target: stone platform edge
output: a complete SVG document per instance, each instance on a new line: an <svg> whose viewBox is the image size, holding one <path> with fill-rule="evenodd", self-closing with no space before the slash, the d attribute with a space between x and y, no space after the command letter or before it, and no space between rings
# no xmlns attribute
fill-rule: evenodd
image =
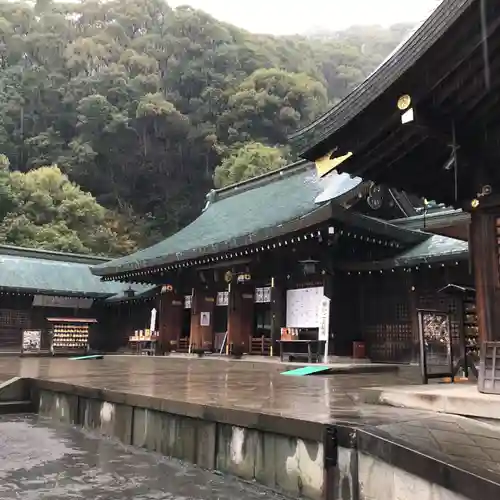
<svg viewBox="0 0 500 500"><path fill-rule="evenodd" d="M363 428L356 431L355 444L349 447L347 442L339 440L339 472L346 471L346 464L352 469L353 452L356 454L357 468L357 483L362 486L367 497L376 500L383 500L387 498L403 498L407 500L420 500L424 498L455 500L480 500L500 498L500 483L497 476L485 469L479 475L477 470L469 470L464 465L449 459L449 457L437 451L426 452L415 447L409 442L395 438L389 433L377 428ZM382 484L378 479L387 477L388 473L393 479L392 483ZM382 498L378 492L383 491Z"/></svg>
<svg viewBox="0 0 500 500"><path fill-rule="evenodd" d="M297 498L302 497L312 500L323 500L325 484L325 425L255 412L164 399L156 397L100 389L63 382L37 379L28 379L31 387L31 397L40 416L67 424L80 426L84 428L118 440L126 445L136 446L209 469L231 474L245 480L255 481L276 491Z"/></svg>
<svg viewBox="0 0 500 500"><path fill-rule="evenodd" d="M500 396L496 395L486 394L479 392L477 386L472 384L446 384L440 385L434 385L415 386L375 387L361 389L361 398L363 402L370 404L429 411L467 417L487 421L500 421Z"/></svg>
<svg viewBox="0 0 500 500"><path fill-rule="evenodd" d="M140 447L195 464L204 468L231 474L246 480L254 480L274 490L292 496L314 500L335 499L359 500L372 491L371 500L385 500L388 489L394 492L397 485L406 484L419 495L427 489L432 498L451 500L498 498L500 487L494 476L481 477L443 459L411 448L409 443L393 439L391 435L376 427L357 428L341 423L322 424L247 411L208 406L76 385L65 382L18 378L12 380L17 386L29 384L32 401L40 415L67 424L76 425L119 440L124 444ZM381 490L380 477L390 478Z"/></svg>
<svg viewBox="0 0 500 500"><path fill-rule="evenodd" d="M254 411L231 408L213 405L207 405L147 395L136 394L120 391L103 389L57 381L28 378L30 387L39 391L43 390L66 394L118 404L135 407L218 423L231 425L303 439L314 441L323 441L326 424L318 422L302 420Z"/></svg>

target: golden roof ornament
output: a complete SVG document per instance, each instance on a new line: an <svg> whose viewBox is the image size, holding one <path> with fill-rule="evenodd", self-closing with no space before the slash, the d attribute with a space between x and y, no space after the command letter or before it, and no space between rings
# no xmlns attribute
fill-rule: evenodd
<svg viewBox="0 0 500 500"><path fill-rule="evenodd" d="M353 156L353 152L349 152L344 155L337 157L332 157L334 151L333 149L330 153L319 159L315 161L318 177L323 177L339 166L342 163L352 156Z"/></svg>
<svg viewBox="0 0 500 500"><path fill-rule="evenodd" d="M407 94L405 94L400 97L397 102L397 106L399 110L403 111L409 109L411 105L412 101L411 96Z"/></svg>

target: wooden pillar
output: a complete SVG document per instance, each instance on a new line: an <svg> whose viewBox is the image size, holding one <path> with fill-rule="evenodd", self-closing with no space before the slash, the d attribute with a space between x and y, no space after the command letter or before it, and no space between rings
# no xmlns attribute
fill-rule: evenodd
<svg viewBox="0 0 500 500"><path fill-rule="evenodd" d="M330 299L329 315L328 346L328 355L333 354L335 350L334 341L334 335L332 335L333 328L332 313L334 309L333 305L334 295L334 274L324 270L323 279L323 295Z"/></svg>
<svg viewBox="0 0 500 500"><path fill-rule="evenodd" d="M182 298L173 292L167 292L160 295L159 314L159 327L160 343L163 349L168 350L178 348L178 344L182 329L183 302Z"/></svg>
<svg viewBox="0 0 500 500"><path fill-rule="evenodd" d="M279 346L278 342L281 337L281 328L285 326L286 320L286 288L284 280L277 278L272 278L271 289L271 350L270 354L271 356L279 354Z"/></svg>
<svg viewBox="0 0 500 500"><path fill-rule="evenodd" d="M254 295L255 293L253 285L241 284L232 283L231 287L228 310L228 346L235 348L242 348L244 352L249 352L250 344L250 338L253 334L254 312Z"/></svg>
<svg viewBox="0 0 500 500"><path fill-rule="evenodd" d="M499 276L500 207L474 211L471 218L469 249L471 254L475 278L476 298L476 305L478 317L479 335L481 341L492 340L500 340L500 274Z"/></svg>
<svg viewBox="0 0 500 500"><path fill-rule="evenodd" d="M214 293L206 290L194 290L192 301L191 316L190 345L192 350L202 349L207 350L212 350L213 346L213 340L214 326L213 319L215 303Z"/></svg>
<svg viewBox="0 0 500 500"><path fill-rule="evenodd" d="M420 291L417 281L417 276L413 273L409 273L408 280L408 303L411 326L411 336L412 340L411 357L411 362L419 362L420 358L420 337L418 317L418 312L417 312L419 303L418 298Z"/></svg>

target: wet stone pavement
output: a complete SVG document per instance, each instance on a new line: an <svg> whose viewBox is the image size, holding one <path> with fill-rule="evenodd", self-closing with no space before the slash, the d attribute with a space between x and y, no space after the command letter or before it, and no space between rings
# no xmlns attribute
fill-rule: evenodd
<svg viewBox="0 0 500 500"><path fill-rule="evenodd" d="M182 359L169 357L119 356L106 356L100 360L73 361L62 358L0 358L0 381L19 376L69 383L76 385L189 403L199 405L247 411L292 418L308 422L321 423L344 422L365 425L373 425L416 418L423 412L364 404L360 402L360 388L372 386L419 384L418 367L402 367L399 372L364 374L344 374L324 376L290 377L281 375L277 369L266 363L253 363L241 361L228 362L205 359Z"/></svg>
<svg viewBox="0 0 500 500"><path fill-rule="evenodd" d="M243 419L240 425L256 421L274 433L273 425L287 425L287 432L309 433L311 429L320 430L322 436L326 424L335 424L339 430L357 427L357 448L397 467L404 465L406 471L473 499L500 498L500 427L453 415L368 404L362 402L362 390L367 387L419 384L418 367L403 367L396 373L348 374L300 377L284 376L269 363L260 363L199 359L160 358L132 356L106 356L100 360L73 361L62 358L0 358L0 381L19 376L50 381L45 385L69 384L82 392L99 394L104 390L110 395L127 396L127 404L163 401L162 408L197 407L203 419L207 409L209 415ZM14 433L11 421L0 421L0 442L7 443L0 452L0 498L95 498L182 499L269 498L270 492L251 488L245 484L162 459L145 452L123 448L109 441L86 437L75 430L53 429L48 422L39 427L33 421L16 423L26 428ZM26 494L14 495L15 488L33 488ZM53 437L52 445L43 447L48 431ZM21 441L26 437L23 446L16 443L16 434ZM39 455L53 457L44 462ZM52 485L50 492L44 482Z"/></svg>
<svg viewBox="0 0 500 500"><path fill-rule="evenodd" d="M38 500L44 499L59 500L67 499L118 500L132 499L139 500L248 500L269 499L281 500L285 498L257 485L239 481L232 477L222 476L148 452L125 446L111 440L102 438L71 427L60 426L32 415L0 418L0 499L5 500L9 499Z"/></svg>

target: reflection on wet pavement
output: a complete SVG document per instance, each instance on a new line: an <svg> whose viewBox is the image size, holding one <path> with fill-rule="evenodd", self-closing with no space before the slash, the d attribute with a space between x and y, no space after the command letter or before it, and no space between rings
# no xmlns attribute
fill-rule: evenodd
<svg viewBox="0 0 500 500"><path fill-rule="evenodd" d="M142 500L184 500L188 499L219 500L235 500L280 499L284 498L256 485L242 482L230 477L223 477L149 452L145 452L68 427L59 427L48 421L39 420L35 416L19 417L0 417L0 499L37 499L66 500L70 498L79 498L115 500L131 499Z"/></svg>
<svg viewBox="0 0 500 500"><path fill-rule="evenodd" d="M461 417L431 412L366 404L361 401L361 388L377 386L419 384L418 367L403 367L399 373L351 374L302 377L286 377L262 363L216 362L207 360L121 356L108 356L102 360L74 361L58 358L0 358L0 380L15 376L38 378L94 388L191 403L197 405L239 409L254 413L273 415L322 424L345 424L365 428L367 435L377 436L408 449L414 449L442 464L447 463L483 476L485 471L494 482L500 482L500 428ZM381 442L376 440L369 445L394 457L394 448L381 448Z"/></svg>
<svg viewBox="0 0 500 500"><path fill-rule="evenodd" d="M0 380L15 376L31 377L66 382L78 385L118 391L198 404L245 410L323 423L342 421L363 424L374 424L415 418L426 412L370 405L360 403L360 389L364 387L419 383L418 368L403 368L400 373L350 374L304 377L284 377L264 363L216 362L210 360L121 356L108 356L101 360L75 361L59 358L0 358Z"/></svg>

